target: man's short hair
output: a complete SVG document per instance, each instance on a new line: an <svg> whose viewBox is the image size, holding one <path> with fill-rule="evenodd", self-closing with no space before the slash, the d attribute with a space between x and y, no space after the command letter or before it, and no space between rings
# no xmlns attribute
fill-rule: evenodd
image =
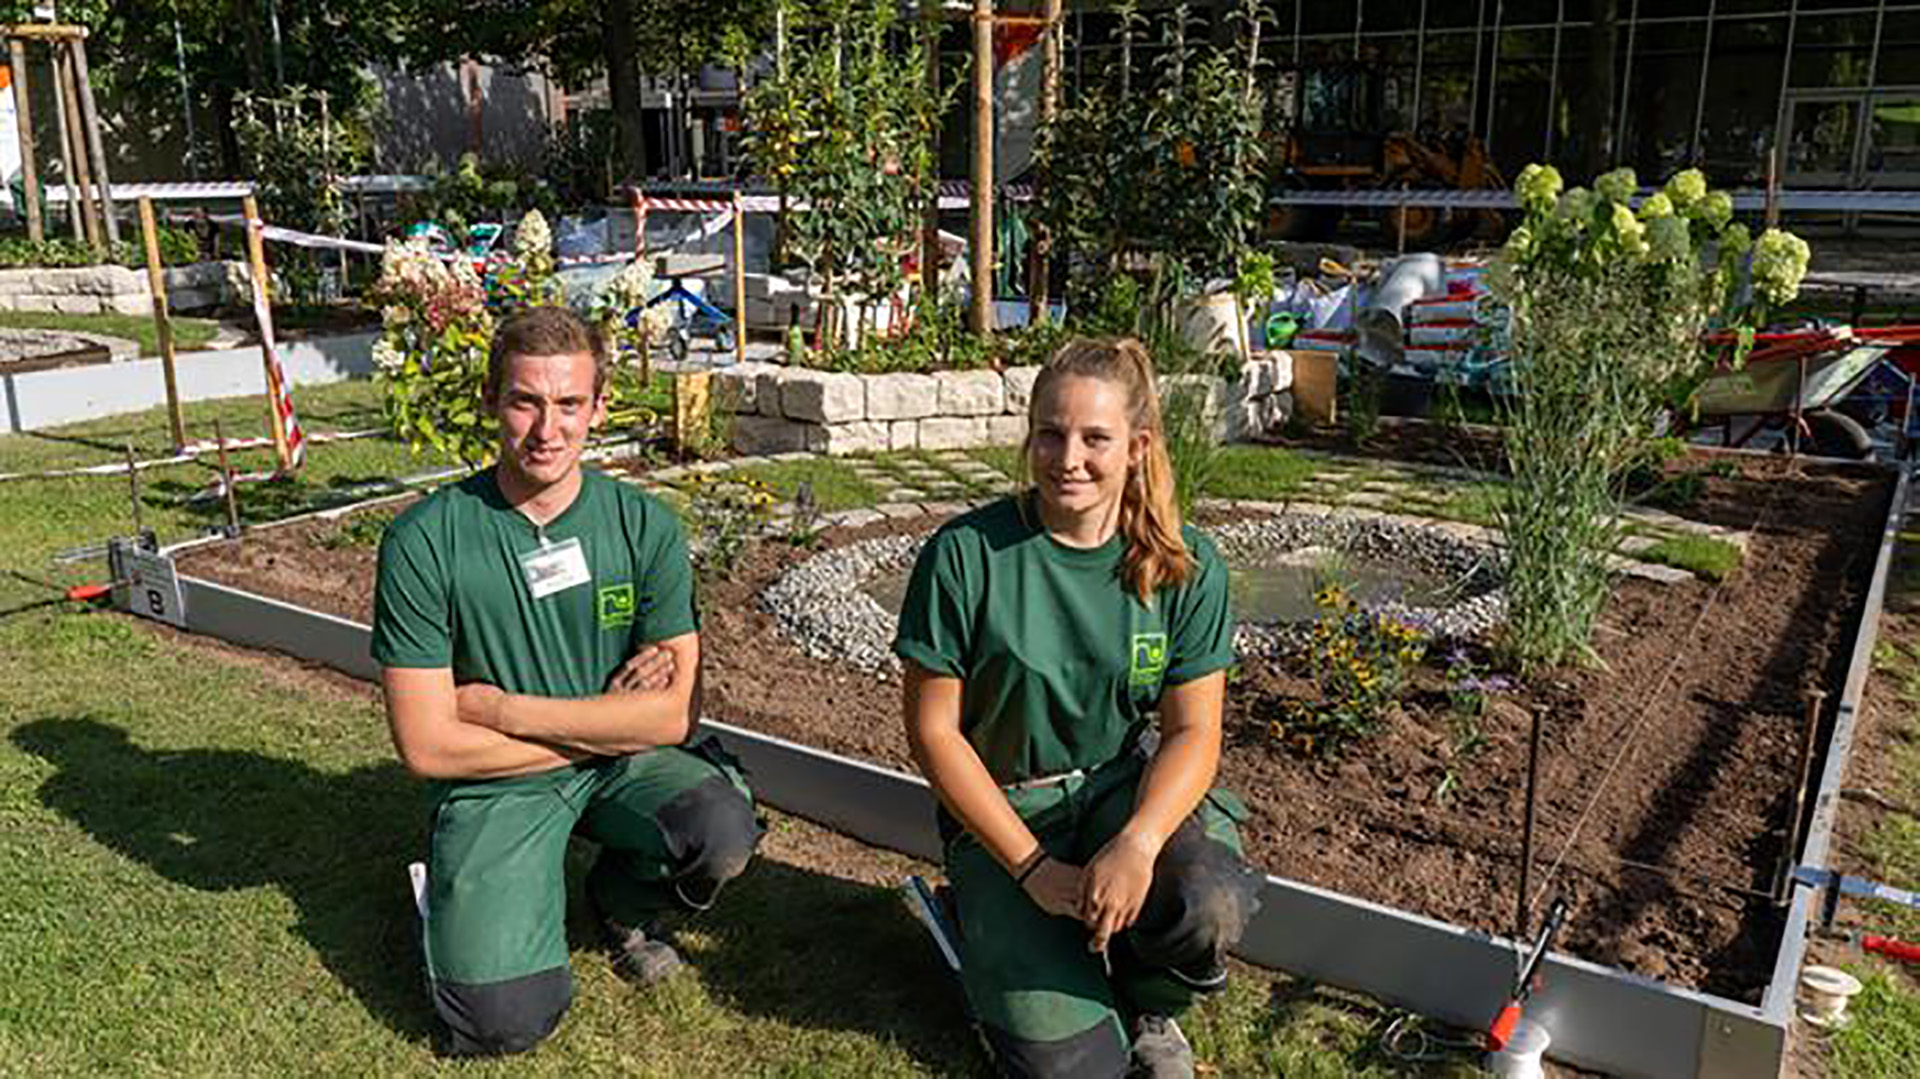
<svg viewBox="0 0 1920 1079"><path fill-rule="evenodd" d="M589 354L594 360L594 391L596 398L603 394L607 376L609 357L605 338L597 328L567 308L556 306L536 306L521 310L500 323L495 331L490 348L489 363L483 397L489 404L497 402L511 360L517 357Z"/></svg>

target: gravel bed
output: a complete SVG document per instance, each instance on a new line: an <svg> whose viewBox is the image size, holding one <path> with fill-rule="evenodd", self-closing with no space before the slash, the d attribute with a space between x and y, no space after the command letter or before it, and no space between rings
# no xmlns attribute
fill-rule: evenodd
<svg viewBox="0 0 1920 1079"><path fill-rule="evenodd" d="M1242 559L1282 556L1316 548L1373 561L1396 562L1448 582L1456 600L1443 607L1421 607L1386 601L1377 610L1421 627L1438 639L1480 638L1503 620L1505 607L1495 548L1437 527L1377 516L1279 513L1208 530L1225 555ZM761 593L760 604L799 648L814 658L841 661L885 677L900 670L890 648L898 620L862 588L875 577L910 568L926 538L925 534L888 536L835 548L795 565ZM1235 628L1235 650L1244 656L1281 654L1295 649L1306 639L1304 623L1241 621Z"/></svg>

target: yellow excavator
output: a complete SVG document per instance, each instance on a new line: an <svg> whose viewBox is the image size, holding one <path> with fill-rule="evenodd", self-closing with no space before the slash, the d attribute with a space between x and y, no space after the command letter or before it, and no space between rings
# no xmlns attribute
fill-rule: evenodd
<svg viewBox="0 0 1920 1079"><path fill-rule="evenodd" d="M1365 214L1378 223L1388 246L1412 250L1437 248L1486 228L1503 228L1499 211L1421 206L1345 206L1285 203L1287 192L1505 189L1507 184L1481 140L1463 132L1431 138L1405 131L1387 131L1383 121L1387 86L1378 67L1355 63L1294 69L1280 73L1270 110L1269 203L1264 232L1269 239L1327 239L1349 214Z"/></svg>

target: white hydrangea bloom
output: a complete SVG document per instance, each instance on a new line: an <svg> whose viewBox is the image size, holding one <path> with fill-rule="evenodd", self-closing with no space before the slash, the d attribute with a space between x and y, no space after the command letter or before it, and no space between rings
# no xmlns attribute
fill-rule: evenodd
<svg viewBox="0 0 1920 1079"><path fill-rule="evenodd" d="M1594 189L1599 196L1613 203L1627 204L1638 189L1637 175L1631 167L1620 167L1602 175L1594 181Z"/></svg>

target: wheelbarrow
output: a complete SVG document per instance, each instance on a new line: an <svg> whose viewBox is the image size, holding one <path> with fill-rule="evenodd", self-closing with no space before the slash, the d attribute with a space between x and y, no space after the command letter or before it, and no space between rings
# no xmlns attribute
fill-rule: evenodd
<svg viewBox="0 0 1920 1079"><path fill-rule="evenodd" d="M1820 327L1757 335L1752 350L1739 368L1724 364L1702 384L1696 394L1697 423L1721 425L1723 445L1744 446L1762 431L1783 431L1795 451L1805 447L1819 455L1862 460L1873 453L1873 441L1865 423L1841 407L1843 401L1873 375L1895 350L1920 341L1920 327L1880 327L1876 328ZM1719 333L1708 339L1710 344L1732 348L1733 336Z"/></svg>
<svg viewBox="0 0 1920 1079"><path fill-rule="evenodd" d="M665 337L669 355L677 362L685 362L694 336L711 336L715 351L721 355L719 364L731 364L737 329L731 316L685 286L684 279L715 273L727 264L722 256L668 254L656 257L656 275L671 281L668 289L648 302L648 309L667 302L674 305L675 321Z"/></svg>

